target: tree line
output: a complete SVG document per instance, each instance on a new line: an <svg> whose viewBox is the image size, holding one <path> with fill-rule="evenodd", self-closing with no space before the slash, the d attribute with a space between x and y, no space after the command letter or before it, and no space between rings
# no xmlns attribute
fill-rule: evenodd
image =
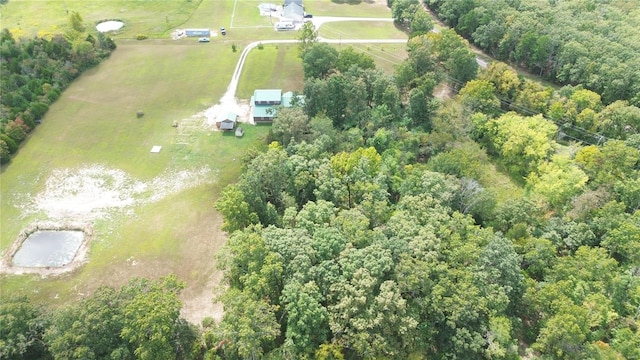
<svg viewBox="0 0 640 360"><path fill-rule="evenodd" d="M15 297L3 300L0 306L0 357L4 359L127 359L191 359L199 356L199 333L196 327L179 316L182 305L178 295L185 285L172 275L155 281L144 279L133 279L119 289L104 286L98 289L90 296L59 310L54 310L32 303L25 297Z"/></svg>
<svg viewBox="0 0 640 360"><path fill-rule="evenodd" d="M3 78L0 86L0 162L6 163L17 150L20 144L35 127L50 106L67 86L84 71L107 58L116 47L113 40L98 32L94 34L89 33L78 12L71 12L68 28L64 34L58 34L47 38L15 39L8 29L3 29L0 33L0 70Z"/></svg>

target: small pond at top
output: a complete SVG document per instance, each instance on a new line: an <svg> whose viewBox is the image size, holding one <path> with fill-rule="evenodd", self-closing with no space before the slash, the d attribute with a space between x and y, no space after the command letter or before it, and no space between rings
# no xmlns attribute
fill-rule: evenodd
<svg viewBox="0 0 640 360"><path fill-rule="evenodd" d="M118 30L123 27L124 23L121 21L117 21L112 20L108 21L102 22L97 25L96 26L97 31L101 32L101 33Z"/></svg>
<svg viewBox="0 0 640 360"><path fill-rule="evenodd" d="M20 248L13 256L13 265L25 267L61 267L66 265L71 262L83 241L85 234L81 231L38 231L31 234L22 244Z"/></svg>

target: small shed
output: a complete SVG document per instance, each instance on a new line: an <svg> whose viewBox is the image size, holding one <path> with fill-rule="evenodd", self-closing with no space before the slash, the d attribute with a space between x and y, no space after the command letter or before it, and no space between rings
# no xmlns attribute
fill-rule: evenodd
<svg viewBox="0 0 640 360"><path fill-rule="evenodd" d="M225 119L220 122L220 129L223 130L234 130L237 119L237 115L233 112L229 112L226 117Z"/></svg>

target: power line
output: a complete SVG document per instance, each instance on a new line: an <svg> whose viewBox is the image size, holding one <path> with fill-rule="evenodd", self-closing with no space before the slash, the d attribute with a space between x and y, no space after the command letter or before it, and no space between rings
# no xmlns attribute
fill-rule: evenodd
<svg viewBox="0 0 640 360"><path fill-rule="evenodd" d="M572 124L570 120L566 118L562 118L563 122L546 117L543 113L533 110L523 105L514 103L507 99L494 94L500 103L511 109L516 109L519 113L531 116L541 115L543 119L553 122L557 126L559 131L566 129L572 130L577 133L581 133L585 138L577 138L563 131L562 132L563 136L574 140L592 145L598 145L602 142L608 140L605 136L599 133L595 133L574 124ZM450 76L445 74L445 78L449 81L460 87L464 86L463 82ZM497 110L503 113L509 112L500 108ZM445 84L446 86L455 91L457 89Z"/></svg>
<svg viewBox="0 0 640 360"><path fill-rule="evenodd" d="M598 145L610 139L599 133L590 131L572 123L571 120L564 117L560 120L556 120L549 118L544 114L520 104L516 104L509 100L494 93L502 105L505 105L507 108L512 109L521 114L530 116L541 115L543 119L550 121L558 127L558 131L563 137L591 145ZM406 58L388 52L382 47L377 44L357 45L359 44L351 44L349 45L360 49L365 48L366 52L371 56L390 63L397 65L401 64ZM445 82L445 86L456 92L466 84L466 83L445 73L444 76L447 81L457 86L458 88L453 87ZM339 36L345 40L357 40L356 38L345 36L342 32L323 29L324 34L334 37ZM506 113L509 111L503 110L501 106L498 111L502 113ZM571 135L564 130L572 131L576 136ZM377 51L379 53L373 55L371 50ZM582 137L576 137L579 133Z"/></svg>

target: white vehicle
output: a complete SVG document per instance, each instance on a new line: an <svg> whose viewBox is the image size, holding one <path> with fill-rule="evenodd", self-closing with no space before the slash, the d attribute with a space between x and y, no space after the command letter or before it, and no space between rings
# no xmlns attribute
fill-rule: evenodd
<svg viewBox="0 0 640 360"><path fill-rule="evenodd" d="M275 28L278 30L291 30L295 29L295 24L291 22L278 22L277 24L276 22Z"/></svg>

